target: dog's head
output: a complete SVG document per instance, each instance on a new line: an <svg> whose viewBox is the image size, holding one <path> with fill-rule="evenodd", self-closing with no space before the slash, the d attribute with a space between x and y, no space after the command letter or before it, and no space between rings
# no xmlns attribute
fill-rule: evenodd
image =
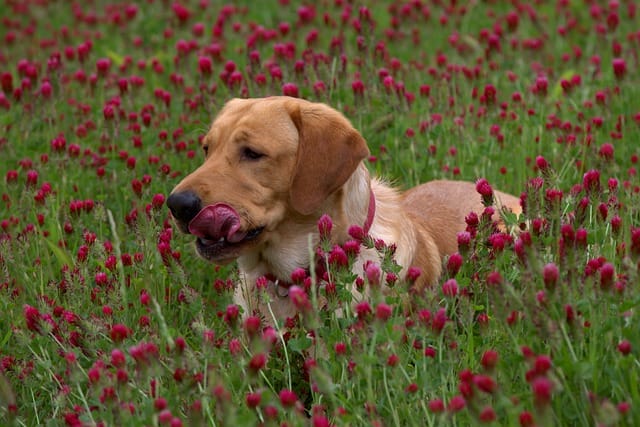
<svg viewBox="0 0 640 427"><path fill-rule="evenodd" d="M218 115L201 143L205 158L204 163L176 186L166 202L180 229L197 237L196 244L199 254L208 260L221 264L232 261L250 249L269 241L271 233L275 233L286 220L319 216L327 198L342 186L369 152L365 141L344 116L326 105L287 97L272 97L257 99L234 99L227 103Z"/></svg>

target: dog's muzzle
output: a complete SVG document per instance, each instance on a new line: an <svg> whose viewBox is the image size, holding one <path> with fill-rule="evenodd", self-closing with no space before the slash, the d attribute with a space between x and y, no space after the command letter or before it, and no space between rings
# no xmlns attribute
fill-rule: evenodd
<svg viewBox="0 0 640 427"><path fill-rule="evenodd" d="M217 203L203 208L200 198L194 193L188 191L172 194L167 200L167 204L180 229L184 232L196 236L196 248L202 257L211 261L225 263L232 259L237 258L245 247L255 242L265 228L261 227L247 229L243 228L240 216L234 208L224 203Z"/></svg>

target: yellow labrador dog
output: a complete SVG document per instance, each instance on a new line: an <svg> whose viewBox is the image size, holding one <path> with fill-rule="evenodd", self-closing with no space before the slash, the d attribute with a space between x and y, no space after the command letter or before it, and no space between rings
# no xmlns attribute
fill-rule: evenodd
<svg viewBox="0 0 640 427"><path fill-rule="evenodd" d="M342 114L326 105L288 97L270 97L258 99L235 99L228 102L220 112L202 142L205 158L204 163L179 183L166 201L180 229L196 236L196 249L202 257L219 265L237 260L242 280L235 291L235 300L249 313L258 313L271 320L271 311L279 321L295 314L295 308L281 287L290 281L293 270L310 268L309 235L315 245L319 240L317 221L325 213L333 220L331 239L339 245L349 239L348 230L351 225L359 225L374 238L396 246L395 259L402 268L401 277L412 267L420 268L421 274L414 285L419 289L437 281L441 273L443 257L457 251L457 233L465 229L465 216L471 212L481 213L485 208L473 182L433 181L401 193L371 175L362 161L370 154L365 140ZM518 197L495 191L496 205L520 214L521 209ZM270 295L270 311L256 289L256 280L262 277L270 278L266 290ZM361 272L365 260L378 258L374 249L361 251L354 268Z"/></svg>

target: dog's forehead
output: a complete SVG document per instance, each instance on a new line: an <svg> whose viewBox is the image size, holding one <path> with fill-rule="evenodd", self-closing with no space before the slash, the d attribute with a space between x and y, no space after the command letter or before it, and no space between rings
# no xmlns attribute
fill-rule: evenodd
<svg viewBox="0 0 640 427"><path fill-rule="evenodd" d="M283 142L290 140L291 143L297 143L297 130L286 107L287 100L282 97L272 97L274 98L251 99L236 99L227 103L217 115L202 142L204 144L217 144L236 136L241 135L245 138L259 137L263 139L271 136Z"/></svg>
<svg viewBox="0 0 640 427"><path fill-rule="evenodd" d="M258 122L266 117L262 115L267 115L271 117L282 115L287 115L286 104L297 101L283 97L270 97L271 98L235 99L227 102L215 120L238 120L246 116L250 115Z"/></svg>
<svg viewBox="0 0 640 427"><path fill-rule="evenodd" d="M263 132L269 131L276 132L282 132L292 127L293 123L283 100L277 99L263 98L265 99L249 99L235 100L228 102L218 114L212 124L208 134L224 133L241 127L247 130L253 130Z"/></svg>

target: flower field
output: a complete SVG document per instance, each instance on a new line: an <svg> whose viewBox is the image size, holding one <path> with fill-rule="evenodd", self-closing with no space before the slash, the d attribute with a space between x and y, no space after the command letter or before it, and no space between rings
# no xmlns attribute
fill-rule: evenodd
<svg viewBox="0 0 640 427"><path fill-rule="evenodd" d="M115 2L102 1L4 0L0 6L0 341L0 426L137 426L354 425L397 426L631 426L640 425L640 179L640 3L631 0L506 2L454 1L241 0L224 4L214 0ZM490 196L492 187L520 196L525 212L522 218L505 217L515 232L503 233L491 226L489 213L467 216L467 229L458 235L459 251L446 259L441 281L406 305L408 284L397 278L392 246L364 238L333 247L326 238L315 250L327 258L329 282L320 286L308 277L294 277L299 314L271 325L233 305L234 266L216 267L195 256L192 238L174 228L164 201L176 183L203 160L199 142L220 107L230 98L287 95L326 103L343 112L369 143L368 168L404 189L435 178L478 181L478 191ZM355 278L349 269L362 245L376 246L385 262L367 269L367 277ZM350 286L365 286L381 276L390 290L371 289L366 298L354 301ZM330 219L325 216L318 227L326 235Z"/></svg>

